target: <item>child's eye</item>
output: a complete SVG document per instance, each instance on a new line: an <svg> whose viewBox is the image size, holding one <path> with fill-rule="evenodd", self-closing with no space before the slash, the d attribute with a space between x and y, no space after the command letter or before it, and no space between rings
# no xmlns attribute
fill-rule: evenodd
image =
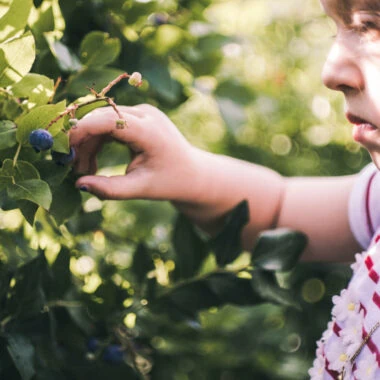
<svg viewBox="0 0 380 380"><path fill-rule="evenodd" d="M366 33L366 32L379 30L379 25L376 23L372 21L365 21L358 28L360 32Z"/></svg>

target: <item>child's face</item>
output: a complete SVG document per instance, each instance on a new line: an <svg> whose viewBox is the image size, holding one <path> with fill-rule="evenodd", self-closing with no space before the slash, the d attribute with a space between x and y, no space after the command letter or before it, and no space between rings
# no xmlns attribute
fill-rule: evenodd
<svg viewBox="0 0 380 380"><path fill-rule="evenodd" d="M332 47L326 61L323 72L323 80L325 85L331 89L343 92L346 100L346 114L348 119L353 125L353 137L367 149L376 165L380 170L380 0L320 0L328 16L333 19L337 27L337 33Z"/></svg>

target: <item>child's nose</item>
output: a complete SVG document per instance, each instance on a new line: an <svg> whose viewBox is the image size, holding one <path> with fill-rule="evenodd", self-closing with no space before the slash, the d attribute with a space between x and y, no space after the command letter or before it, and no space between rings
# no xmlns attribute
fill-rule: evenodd
<svg viewBox="0 0 380 380"><path fill-rule="evenodd" d="M359 58L358 54L355 54L355 48L348 46L342 41L336 40L329 53L323 68L322 79L326 87L336 91L341 91L345 93L355 91L362 91L364 87L364 80L359 64Z"/></svg>

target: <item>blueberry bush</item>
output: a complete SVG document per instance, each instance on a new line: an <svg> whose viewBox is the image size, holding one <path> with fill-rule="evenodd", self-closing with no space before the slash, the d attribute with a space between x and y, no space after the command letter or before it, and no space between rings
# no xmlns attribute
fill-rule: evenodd
<svg viewBox="0 0 380 380"><path fill-rule="evenodd" d="M84 115L97 107L127 105L150 103L170 114L190 140L201 146L208 140L208 148L273 167L284 174L340 174L352 172L367 161L360 150L350 145L344 160L337 160L347 149L343 140L324 145L305 139L306 122L311 119L292 78L285 84L285 66L280 66L257 83L242 69L240 80L236 72L242 61L230 54L244 48L249 41L234 31L224 31L217 27L218 5L209 0L134 1L130 0L2 0L0 6L0 378L16 380L127 379L225 380L244 379L304 379L312 358L316 339L326 323L331 295L344 285L349 275L347 266L297 263L308 239L301 232L284 229L263 231L251 252L242 251L240 233L248 218L247 203L243 200L230 211L223 230L211 240L168 204L145 201L102 201L88 194L81 194L74 186L76 175L70 166L75 154L69 145L68 132ZM117 143L109 143L99 155L99 171L110 176L124 170L130 153ZM287 20L273 18L264 31L274 41L290 44L292 38L305 38L306 25L295 19L288 34L283 33ZM294 71L304 69L305 61L294 57L282 63ZM319 98L314 103L317 115L326 104ZM127 127L121 117L114 128ZM204 126L203 131L193 131L194 126ZM272 45L273 54L283 54ZM291 126L290 122L300 124L300 129ZM340 107L334 98L331 107ZM320 156L317 166L310 163ZM258 138L252 142L252 133Z"/></svg>

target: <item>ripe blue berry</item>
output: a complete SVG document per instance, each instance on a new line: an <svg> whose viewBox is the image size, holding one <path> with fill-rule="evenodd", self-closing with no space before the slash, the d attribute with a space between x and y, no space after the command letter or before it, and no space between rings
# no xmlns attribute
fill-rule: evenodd
<svg viewBox="0 0 380 380"><path fill-rule="evenodd" d="M29 142L32 146L36 152L44 151L50 149L53 145L53 138L51 134L47 130L43 129L38 129L33 131L32 131L29 136Z"/></svg>
<svg viewBox="0 0 380 380"><path fill-rule="evenodd" d="M68 154L55 151L53 151L51 152L53 161L58 165L63 166L72 162L75 158L75 151L71 146L70 151Z"/></svg>
<svg viewBox="0 0 380 380"><path fill-rule="evenodd" d="M123 348L119 345L117 345L113 344L115 345L110 345L106 347L103 353L103 360L110 363L120 363L123 361L124 353Z"/></svg>
<svg viewBox="0 0 380 380"><path fill-rule="evenodd" d="M93 353L98 350L99 346L100 348L100 343L98 339L93 337L89 339L87 343L87 348L89 352Z"/></svg>
<svg viewBox="0 0 380 380"><path fill-rule="evenodd" d="M168 18L169 18L167 14L163 13L155 13L152 19L153 24L157 26L163 25L168 23Z"/></svg>

